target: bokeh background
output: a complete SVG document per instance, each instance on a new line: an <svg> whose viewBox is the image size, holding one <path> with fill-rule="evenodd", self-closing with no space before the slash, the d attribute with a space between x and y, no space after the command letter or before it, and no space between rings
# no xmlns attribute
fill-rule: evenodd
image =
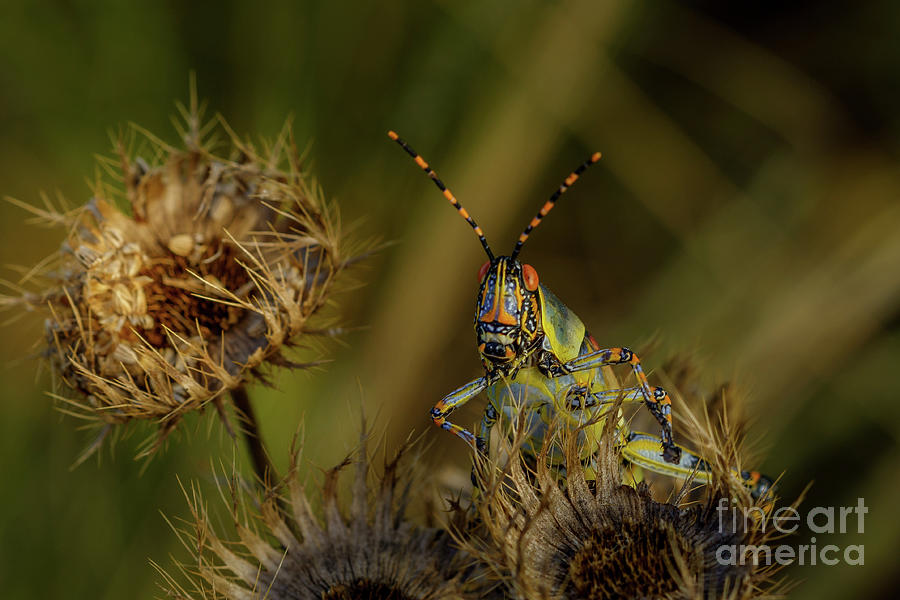
<svg viewBox="0 0 900 600"><path fill-rule="evenodd" d="M893 2L720 3L716 2L471 1L218 3L6 0L0 21L0 193L36 203L42 191L84 203L97 154L110 153L109 131L133 121L172 141L174 101L187 99L189 72L196 71L200 94L242 134L273 137L287 114L294 114L297 140L309 144L314 173L360 236L395 242L354 272L366 286L339 298L344 324L362 326L328 351L332 362L319 372L279 375L276 390L252 389L266 439L277 464L284 466L291 434L304 419L309 465L328 466L354 447L359 422L350 411L362 398L394 444L416 429L435 441L427 457L438 472L466 471L461 443L430 429L427 411L439 397L480 372L471 329L475 274L484 257L472 233L385 132L393 127L428 159L484 228L495 249L510 248L520 230L565 174L595 149L605 154L530 239L523 256L585 322L602 345L654 345L647 366L690 354L709 384L732 380L746 392L750 440L766 472L785 473L783 495L793 497L813 480L806 505L854 505L861 496L869 507L864 534L818 536L817 544L865 544L865 567L794 567L795 598L894 598L900 582L896 556L900 546L897 403L900 398L900 43L900 8ZM44 394L49 382L29 354L41 324L29 315L2 328L0 452L0 592L3 598L150 598L160 594L149 558L171 567L169 556L186 557L163 519L188 514L177 480L211 480L210 462L237 455L208 417L190 418L184 431L147 467L131 458L145 435L140 432L72 472L68 467L90 439L75 420L61 415ZM25 212L7 203L0 207L0 263L33 264L57 248L61 232L27 226ZM458 419L471 424L484 405L474 401Z"/></svg>

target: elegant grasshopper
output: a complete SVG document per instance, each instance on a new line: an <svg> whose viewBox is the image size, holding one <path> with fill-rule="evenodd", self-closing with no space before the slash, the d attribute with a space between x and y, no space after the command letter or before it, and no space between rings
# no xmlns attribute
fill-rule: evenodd
<svg viewBox="0 0 900 600"><path fill-rule="evenodd" d="M620 418L617 435L623 458L636 466L672 476L692 476L701 484L709 479L709 465L704 459L673 442L671 397L661 386L651 386L636 353L625 347L601 348L578 317L541 282L534 267L517 260L524 243L566 190L602 155L595 153L568 176L522 232L510 256L494 256L482 229L423 159L392 130L389 134L414 160L473 229L488 256L478 273L479 286L474 323L477 345L485 374L453 391L431 408L433 424L458 436L480 452L487 454L491 431L501 414L513 419L523 409L541 417L530 419L526 446L540 450L552 416L561 416L570 422L593 429L591 439L596 440L604 419L592 418L600 408L607 408L618 399L642 402L661 426L661 437L630 431ZM476 434L448 420L450 413L485 390L490 399ZM757 472L742 471L739 475L755 497L767 493L773 481ZM618 387L608 367L615 364L629 365L639 385L628 388ZM595 449L587 446L588 455Z"/></svg>

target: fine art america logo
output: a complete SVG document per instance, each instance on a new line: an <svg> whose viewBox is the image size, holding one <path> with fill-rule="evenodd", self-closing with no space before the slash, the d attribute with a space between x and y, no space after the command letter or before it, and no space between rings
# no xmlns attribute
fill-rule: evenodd
<svg viewBox="0 0 900 600"><path fill-rule="evenodd" d="M817 545L815 534L864 533L864 516L869 511L860 497L856 506L840 507L814 507L803 516L796 508L789 506L780 508L768 515L761 507L731 507L727 499L721 498L717 507L720 533L738 531L742 524L745 530L757 522L762 533L767 533L771 529L780 534L792 534L797 532L804 522L810 533L809 543L796 545L786 544L772 545L766 544L754 545L742 544L720 545L715 553L718 563L725 565L769 565L773 564L786 565L794 564L805 565L834 565L843 562L849 565L864 565L864 546L860 544L841 546L835 544Z"/></svg>

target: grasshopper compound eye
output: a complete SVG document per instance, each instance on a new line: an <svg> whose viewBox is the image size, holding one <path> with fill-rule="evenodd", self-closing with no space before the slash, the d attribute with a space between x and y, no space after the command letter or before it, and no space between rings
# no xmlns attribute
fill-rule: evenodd
<svg viewBox="0 0 900 600"><path fill-rule="evenodd" d="M488 260L481 266L478 272L478 279L479 283L483 281L485 277L492 261Z"/></svg>
<svg viewBox="0 0 900 600"><path fill-rule="evenodd" d="M523 264L522 269L523 279L527 290L533 292L538 288L539 282L539 278L535 269L530 264Z"/></svg>

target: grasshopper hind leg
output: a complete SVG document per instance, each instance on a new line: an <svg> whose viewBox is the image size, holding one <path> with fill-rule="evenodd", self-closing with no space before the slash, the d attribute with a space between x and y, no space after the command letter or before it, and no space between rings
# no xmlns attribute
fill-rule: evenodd
<svg viewBox="0 0 900 600"><path fill-rule="evenodd" d="M685 478L693 475L694 481L704 484L709 483L711 478L711 466L704 458L680 446L681 454L677 463L670 463L664 459L662 450L663 444L660 438L646 433L632 432L622 437L622 457L630 464L656 473ZM760 498L770 493L775 484L771 479L755 471L735 471L734 474L739 477L754 498Z"/></svg>

